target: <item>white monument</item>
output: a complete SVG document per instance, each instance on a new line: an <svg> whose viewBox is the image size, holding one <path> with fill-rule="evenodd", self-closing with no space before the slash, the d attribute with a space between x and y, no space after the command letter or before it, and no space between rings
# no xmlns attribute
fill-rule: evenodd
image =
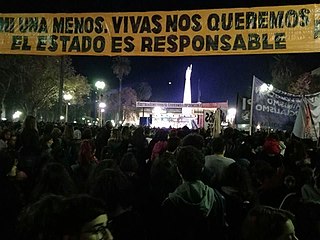
<svg viewBox="0 0 320 240"><path fill-rule="evenodd" d="M187 69L185 75L185 84L184 89L183 104L191 104L191 80L192 67L192 63ZM192 115L192 108L183 107L182 110L182 115L188 117Z"/></svg>

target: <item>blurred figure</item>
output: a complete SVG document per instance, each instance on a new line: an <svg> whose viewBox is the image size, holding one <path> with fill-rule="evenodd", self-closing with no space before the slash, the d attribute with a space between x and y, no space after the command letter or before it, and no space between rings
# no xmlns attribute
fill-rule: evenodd
<svg viewBox="0 0 320 240"><path fill-rule="evenodd" d="M320 170L316 168L315 169L311 169L311 168L306 167L303 169L305 176L306 180L301 188L301 192L302 198L304 201L312 201L320 203ZM308 176L309 174L309 178Z"/></svg>
<svg viewBox="0 0 320 240"><path fill-rule="evenodd" d="M231 164L226 168L222 181L221 193L225 197L226 203L226 218L229 225L229 240L238 240L241 232L241 225L247 214L250 209L256 204L257 200L257 195L253 187L251 180L250 175L246 167L242 166L236 162Z"/></svg>
<svg viewBox="0 0 320 240"><path fill-rule="evenodd" d="M106 169L99 174L99 175L91 185L90 195L97 198L103 200L106 205L107 213L110 218L110 229L115 239L121 240L134 239L146 239L144 225L140 216L132 208L132 204L133 196L132 187L130 183L126 177L121 171L113 169Z"/></svg>
<svg viewBox="0 0 320 240"><path fill-rule="evenodd" d="M2 131L0 135L0 151L4 149L7 149L8 148L8 144L11 138L11 131L9 129L6 129L2 130Z"/></svg>
<svg viewBox="0 0 320 240"><path fill-rule="evenodd" d="M21 133L18 138L18 140L20 148L19 153L20 153L19 168L20 169L26 173L29 177L29 179L33 177L34 165L39 157L40 151L40 149L39 134L37 129L36 118L30 115L25 118L23 129Z"/></svg>
<svg viewBox="0 0 320 240"><path fill-rule="evenodd" d="M74 240L78 239L85 240L97 239L106 240L112 240L113 238L107 226L108 221L108 217L105 212L105 206L101 201L86 195L79 195L68 198L56 195L48 195L37 202L27 207L21 215L18 227L18 236L17 240Z"/></svg>
<svg viewBox="0 0 320 240"><path fill-rule="evenodd" d="M15 227L17 223L17 219L20 212L23 206L23 200L21 196L21 193L15 182L16 173L16 166L17 162L11 153L3 149L0 153L0 223L1 239L14 240L15 232Z"/></svg>
<svg viewBox="0 0 320 240"><path fill-rule="evenodd" d="M300 240L319 240L320 238L320 203L318 202L314 202L310 201L308 202L300 202L300 205L295 209L296 225L295 223L297 235L298 236Z"/></svg>
<svg viewBox="0 0 320 240"><path fill-rule="evenodd" d="M221 185L221 181L223 177L224 172L229 165L235 162L233 159L225 157L224 154L226 149L226 145L224 140L222 140L224 139L220 137L218 138L213 139L212 144L212 155L209 155L205 157L205 165L210 171L212 175L212 181L214 186L219 186Z"/></svg>
<svg viewBox="0 0 320 240"><path fill-rule="evenodd" d="M105 126L101 128L100 129L96 137L96 143L95 141L97 151L96 152L96 156L98 160L104 160L101 159L101 155L102 149L106 146L107 146L109 138L110 138L111 134L111 133L113 126L111 121L107 121L105 124Z"/></svg>
<svg viewBox="0 0 320 240"><path fill-rule="evenodd" d="M65 196L70 196L76 193L74 183L69 174L63 165L59 163L49 163L43 167L41 173L40 177L37 182L33 191L31 197L32 202L38 201L42 197L46 195L53 194Z"/></svg>
<svg viewBox="0 0 320 240"><path fill-rule="evenodd" d="M80 146L78 158L78 163L71 166L72 171L72 175L79 192L81 193L85 192L86 187L88 179L98 162L95 156L95 147L93 142L89 140L83 140Z"/></svg>

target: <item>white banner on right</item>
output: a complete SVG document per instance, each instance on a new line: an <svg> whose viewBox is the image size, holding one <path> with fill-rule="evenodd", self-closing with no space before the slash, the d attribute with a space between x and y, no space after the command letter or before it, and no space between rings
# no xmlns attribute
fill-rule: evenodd
<svg viewBox="0 0 320 240"><path fill-rule="evenodd" d="M311 139L314 141L318 141L319 137L320 114L320 93L311 96L303 97L300 106L296 119L293 130L293 134L297 137L304 139Z"/></svg>

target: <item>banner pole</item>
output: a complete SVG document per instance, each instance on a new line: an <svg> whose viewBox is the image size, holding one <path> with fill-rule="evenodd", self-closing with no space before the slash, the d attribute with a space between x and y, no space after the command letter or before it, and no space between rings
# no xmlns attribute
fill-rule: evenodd
<svg viewBox="0 0 320 240"><path fill-rule="evenodd" d="M251 100L250 115L250 122L249 135L252 135L253 131L253 104L254 106L253 99L255 87L255 75L253 75L252 85Z"/></svg>

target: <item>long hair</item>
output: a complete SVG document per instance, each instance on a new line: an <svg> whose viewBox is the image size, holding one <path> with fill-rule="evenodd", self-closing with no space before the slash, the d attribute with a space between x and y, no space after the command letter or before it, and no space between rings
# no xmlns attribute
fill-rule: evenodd
<svg viewBox="0 0 320 240"><path fill-rule="evenodd" d="M63 134L62 135L65 140L70 141L73 139L74 135L74 129L72 125L68 124L66 124L64 130Z"/></svg>
<svg viewBox="0 0 320 240"><path fill-rule="evenodd" d="M93 162L95 162L95 155L94 157L95 151L95 147L93 141L89 140L83 140L80 146L79 153L79 164L82 165L87 165Z"/></svg>
<svg viewBox="0 0 320 240"><path fill-rule="evenodd" d="M75 193L75 186L73 181L69 174L63 165L59 163L52 162L43 167L41 173L38 183L34 188L32 196L32 200L35 201L39 200L41 196L48 194L55 194L60 195L67 196L71 195Z"/></svg>
<svg viewBox="0 0 320 240"><path fill-rule="evenodd" d="M34 116L30 115L28 115L25 120L23 125L23 129L28 130L37 130L38 132L37 127L36 118Z"/></svg>

